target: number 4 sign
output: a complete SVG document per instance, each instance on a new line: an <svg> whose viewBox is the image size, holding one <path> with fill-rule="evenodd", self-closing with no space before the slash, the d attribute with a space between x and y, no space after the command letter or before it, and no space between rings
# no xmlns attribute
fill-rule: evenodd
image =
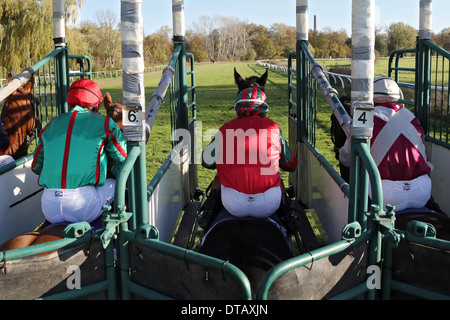
<svg viewBox="0 0 450 320"><path fill-rule="evenodd" d="M356 127L363 127L372 128L373 126L373 120L374 114L373 110L361 109L355 108L353 111L353 126Z"/></svg>

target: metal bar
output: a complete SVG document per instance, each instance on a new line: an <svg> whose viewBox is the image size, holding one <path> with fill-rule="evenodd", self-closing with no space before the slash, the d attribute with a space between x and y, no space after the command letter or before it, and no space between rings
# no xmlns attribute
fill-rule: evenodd
<svg viewBox="0 0 450 320"><path fill-rule="evenodd" d="M433 300L450 300L450 296L431 291L422 288L398 281L395 280L391 280L391 289L394 290L412 295L421 298Z"/></svg>
<svg viewBox="0 0 450 320"><path fill-rule="evenodd" d="M194 251L188 250L157 240L149 238L146 238L133 232L123 232L124 241L133 242L145 246L162 253L182 259L186 261L200 264L207 267L210 267L217 270L221 270L223 274L228 274L239 280L239 284L242 290L245 294L248 300L251 300L252 294L249 280L246 276L240 269L233 265L213 257L207 256ZM131 292L136 289L136 293L140 292L147 296L154 296L154 290L136 286L131 284L132 282L128 279L126 285ZM157 296L167 298L167 297L157 294Z"/></svg>
<svg viewBox="0 0 450 320"><path fill-rule="evenodd" d="M146 129L146 143L148 142L152 128L156 119L159 110L164 101L164 98L169 87L173 76L175 72L175 66L178 60L180 54L182 50L182 46L176 45L170 61L167 67L163 70L163 74L157 87L154 93L151 98L148 106L145 113L146 115L145 121Z"/></svg>
<svg viewBox="0 0 450 320"><path fill-rule="evenodd" d="M84 286L82 288L75 290L69 290L58 293L53 295L39 298L35 300L60 300L79 299L90 294L108 290L109 282L108 280L104 280L99 282Z"/></svg>
<svg viewBox="0 0 450 320"><path fill-rule="evenodd" d="M49 242L16 249L9 250L5 252L0 252L0 262L3 262L6 254L7 260L13 260L29 256L47 252L51 251L55 251L65 247L74 246L79 244L86 243L90 240L92 236L91 233L84 233L81 237L75 238L68 238L66 237L62 239Z"/></svg>
<svg viewBox="0 0 450 320"><path fill-rule="evenodd" d="M183 148L184 144L183 142L179 142L173 149L160 168L156 173L151 181L147 187L147 196L149 199L152 195L157 186L162 179L164 175L170 167L171 164L173 160L180 151Z"/></svg>
<svg viewBox="0 0 450 320"><path fill-rule="evenodd" d="M312 251L290 259L279 264L274 267L266 273L261 281L261 284L256 294L257 299L267 300L267 295L271 285L272 285L275 280L290 270L300 267L318 260L343 251L352 246L357 246L357 245L367 241L371 236L371 232L363 232L358 238L349 240L341 240L334 243Z"/></svg>
<svg viewBox="0 0 450 320"><path fill-rule="evenodd" d="M361 294L363 294L369 291L367 284L364 282L356 286L338 294L330 298L329 300L349 300L354 298Z"/></svg>
<svg viewBox="0 0 450 320"><path fill-rule="evenodd" d="M16 160L16 161L9 163L1 167L0 168L0 175L8 171L15 169L15 168L23 165L27 162L33 158L33 154L29 154L25 156Z"/></svg>
<svg viewBox="0 0 450 320"><path fill-rule="evenodd" d="M311 65L311 72L315 78L320 88L325 96L327 101L336 117L341 127L345 134L349 137L351 131L352 121L350 117L347 113L345 109L339 100L337 91L333 88L332 88L327 79L320 64L317 63L309 50L307 43L302 43L301 48L305 55Z"/></svg>

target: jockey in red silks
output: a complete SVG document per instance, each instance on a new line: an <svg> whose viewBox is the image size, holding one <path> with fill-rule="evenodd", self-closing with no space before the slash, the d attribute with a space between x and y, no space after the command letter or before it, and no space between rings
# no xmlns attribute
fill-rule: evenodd
<svg viewBox="0 0 450 320"><path fill-rule="evenodd" d="M393 204L397 212L406 209L424 207L431 196L431 180L428 175L433 167L431 163L427 161L424 142L424 132L418 119L407 109L396 102L404 96L395 81L387 77L379 77L374 80L374 121L373 136L371 140L371 153L380 173L383 191L383 205ZM350 144L347 140L345 144L339 151L339 160L345 165L350 166Z"/></svg>
<svg viewBox="0 0 450 320"><path fill-rule="evenodd" d="M238 217L267 217L271 215L279 208L282 195L281 187L282 183L278 170L279 166L282 170L291 171L295 170L297 166L297 159L287 143L277 123L266 117L268 110L265 93L256 87L249 87L238 94L234 108L237 114L236 118L224 124L211 142L204 150L202 156L202 166L211 169L216 169L221 186L221 196L222 204L229 213Z"/></svg>

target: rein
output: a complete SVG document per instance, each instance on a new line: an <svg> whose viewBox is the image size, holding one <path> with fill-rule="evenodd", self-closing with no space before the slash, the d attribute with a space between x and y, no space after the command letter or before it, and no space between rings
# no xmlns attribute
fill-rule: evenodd
<svg viewBox="0 0 450 320"><path fill-rule="evenodd" d="M117 109L123 110L123 107L119 105L114 105L113 108L114 111Z"/></svg>
<svg viewBox="0 0 450 320"><path fill-rule="evenodd" d="M23 89L19 88L16 90L21 93L27 97L27 98L33 106L34 107L36 103L35 100L34 96L33 95L26 92Z"/></svg>
<svg viewBox="0 0 450 320"><path fill-rule="evenodd" d="M22 89L18 87L17 91L26 97L33 107L33 113L35 113L36 100L34 96L34 95L28 93ZM38 119L34 114L35 123L34 127L29 138L27 142L27 147L29 147L34 139L36 139L36 121L38 121Z"/></svg>

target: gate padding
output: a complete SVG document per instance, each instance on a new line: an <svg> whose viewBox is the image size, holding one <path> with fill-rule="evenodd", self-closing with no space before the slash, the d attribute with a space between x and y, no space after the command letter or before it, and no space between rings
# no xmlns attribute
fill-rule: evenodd
<svg viewBox="0 0 450 320"><path fill-rule="evenodd" d="M58 298L56 294L60 293L69 294L73 299L85 293L89 285L100 283L106 279L105 257L103 248L99 241L91 241L71 248L65 248L46 255L34 256L30 256L12 260L7 260L0 263L0 300L27 300L43 298ZM77 282L69 279L73 274L74 268L79 268L80 282L77 290ZM100 291L96 294L82 298L96 299L106 299L106 291ZM68 279L69 281L69 287L73 287L72 291L68 289Z"/></svg>
<svg viewBox="0 0 450 320"><path fill-rule="evenodd" d="M164 299L220 300L224 299L229 300L248 300L252 298L250 282L243 272L233 265L227 262L189 250L152 239L139 239L139 243L129 242L129 248L131 276L130 281L140 287L139 293L146 298L155 299Z"/></svg>
<svg viewBox="0 0 450 320"><path fill-rule="evenodd" d="M294 268L280 276L275 280L268 290L267 297L270 300L314 300L329 299L340 293L365 283L367 277L366 273L367 267L367 243L364 242L354 246L351 246L345 250L320 259L311 263Z"/></svg>
<svg viewBox="0 0 450 320"><path fill-rule="evenodd" d="M391 287L393 291L391 294L392 299L409 299L417 296L421 297L421 291L426 292L422 298L443 299L450 297L450 250L430 247L430 246L409 241L402 241L394 251L392 269L392 277L393 281ZM409 289L410 286L414 286L414 289ZM446 295L446 297L439 295Z"/></svg>

